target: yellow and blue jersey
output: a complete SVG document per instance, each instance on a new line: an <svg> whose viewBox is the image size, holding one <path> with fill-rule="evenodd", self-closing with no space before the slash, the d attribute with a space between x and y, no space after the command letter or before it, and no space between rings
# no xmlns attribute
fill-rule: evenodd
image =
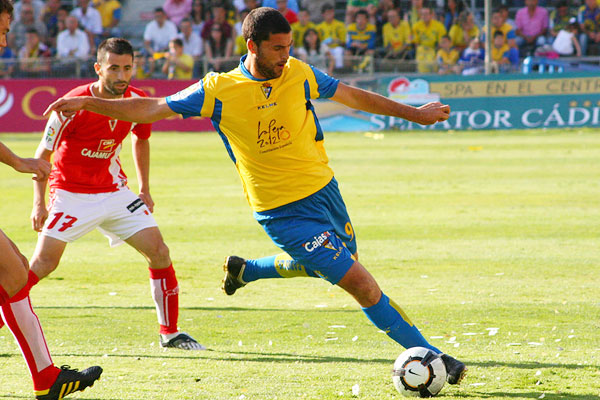
<svg viewBox="0 0 600 400"><path fill-rule="evenodd" d="M365 29L361 30L358 27L356 23L353 23L348 26L346 44L347 48L350 48L350 44L353 42L366 43L369 49L375 49L376 39L376 29L374 25L370 23L366 25Z"/></svg>
<svg viewBox="0 0 600 400"><path fill-rule="evenodd" d="M325 187L333 177L333 172L328 163L328 158L323 145L323 133L310 100L318 98L330 98L335 94L339 81L297 59L290 57L280 77L275 79L263 80L253 77L243 64L247 56L243 56L238 67L228 73L209 73L201 81L165 99L170 108L184 117L198 116L209 117L220 136L240 176L247 199L253 210L259 212L273 209L307 197Z"/></svg>

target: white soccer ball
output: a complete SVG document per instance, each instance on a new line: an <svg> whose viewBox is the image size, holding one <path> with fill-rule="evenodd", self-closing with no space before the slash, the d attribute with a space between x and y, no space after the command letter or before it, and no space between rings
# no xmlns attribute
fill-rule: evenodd
<svg viewBox="0 0 600 400"><path fill-rule="evenodd" d="M433 351L423 347L413 347L403 352L395 361L392 375L393 383L396 388L402 395L410 397L432 397L438 394L444 386L446 379L446 368L440 356Z"/></svg>

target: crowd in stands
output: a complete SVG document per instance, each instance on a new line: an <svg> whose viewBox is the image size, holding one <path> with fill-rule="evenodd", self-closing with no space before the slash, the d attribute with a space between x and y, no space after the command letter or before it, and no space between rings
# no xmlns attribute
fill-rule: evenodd
<svg viewBox="0 0 600 400"><path fill-rule="evenodd" d="M262 5L278 9L291 24L294 44L291 54L328 72L358 72L368 70L375 65L385 65L393 69L400 66L407 72L450 74L475 74L483 72L487 29L482 22L482 10L469 10L470 1L458 0L433 1L419 0L348 0L345 10L336 8L333 0L165 0L163 5L153 10L153 18L139 34L139 48L134 56L135 78L164 77L171 79L189 79L199 76L208 70L223 71L234 67L247 49L241 31L242 21L251 9ZM49 74L86 76L92 74L91 63L75 63L76 60L93 60L97 45L105 38L122 35L122 3L118 0L18 0L15 4L15 13L9 36L9 46L0 52L0 78L17 77L41 77ZM560 1L542 0L504 0L491 14L490 58L495 72L515 72L524 56L537 55L552 58L600 54L600 0Z"/></svg>

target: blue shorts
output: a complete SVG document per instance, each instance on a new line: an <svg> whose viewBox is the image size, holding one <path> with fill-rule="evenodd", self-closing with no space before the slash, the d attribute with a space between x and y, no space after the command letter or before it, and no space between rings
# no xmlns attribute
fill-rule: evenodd
<svg viewBox="0 0 600 400"><path fill-rule="evenodd" d="M255 218L263 227L274 243L307 269L307 273L311 272L336 285L354 263L352 256L357 250L356 240L353 228L335 178L333 178L327 185L315 193L305 198L274 209L254 213Z"/></svg>

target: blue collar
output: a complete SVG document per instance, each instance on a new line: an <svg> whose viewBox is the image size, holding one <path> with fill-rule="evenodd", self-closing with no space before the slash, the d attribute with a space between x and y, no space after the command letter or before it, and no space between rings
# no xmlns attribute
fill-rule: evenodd
<svg viewBox="0 0 600 400"><path fill-rule="evenodd" d="M247 69L244 64L245 59L247 58L247 54L246 54L241 57L239 67L243 75L249 79L256 81L266 81L270 79L260 79L253 76Z"/></svg>

